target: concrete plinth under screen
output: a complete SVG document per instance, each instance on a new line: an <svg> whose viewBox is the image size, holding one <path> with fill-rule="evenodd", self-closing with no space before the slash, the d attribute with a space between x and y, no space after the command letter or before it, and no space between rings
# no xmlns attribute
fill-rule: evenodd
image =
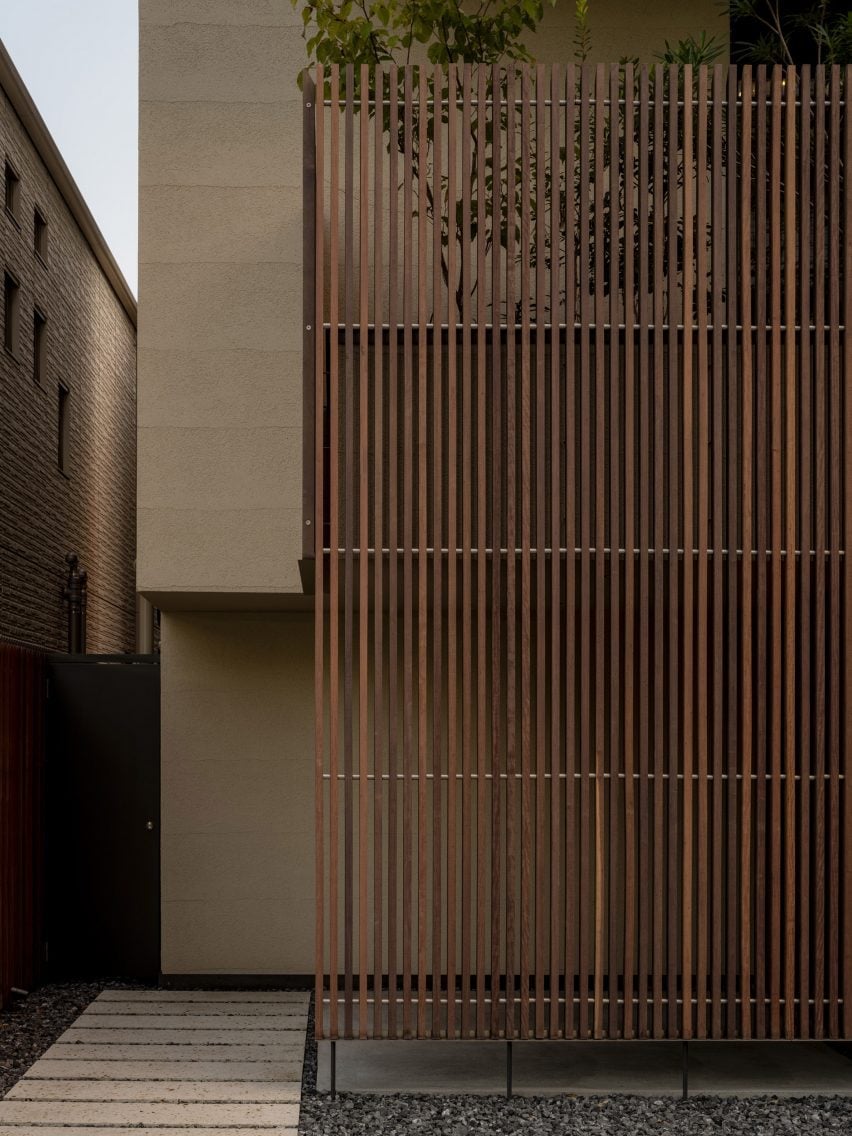
<svg viewBox="0 0 852 1136"><path fill-rule="evenodd" d="M680 1042L532 1042L513 1044L513 1090L520 1095L629 1093L649 1096L680 1095L682 1088L682 1046ZM343 1092L378 1093L495 1094L506 1092L506 1045L500 1042L347 1041L337 1043L337 1090ZM852 1049L814 1042L693 1042L689 1044L689 1095L852 1095ZM328 1091L330 1083L330 1043L319 1042L318 1090Z"/></svg>

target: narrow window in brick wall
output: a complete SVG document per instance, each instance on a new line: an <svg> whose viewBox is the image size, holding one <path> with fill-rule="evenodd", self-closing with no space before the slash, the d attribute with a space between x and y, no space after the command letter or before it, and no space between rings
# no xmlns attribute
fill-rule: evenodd
<svg viewBox="0 0 852 1136"><path fill-rule="evenodd" d="M34 209L34 250L39 257L46 262L48 254L48 224L46 219L37 207Z"/></svg>
<svg viewBox="0 0 852 1136"><path fill-rule="evenodd" d="M17 282L8 272L4 274L4 343L6 350L17 357L19 345L19 322L20 290Z"/></svg>
<svg viewBox="0 0 852 1136"><path fill-rule="evenodd" d="M66 475L70 474L70 390L61 382L58 386L58 463L60 471Z"/></svg>
<svg viewBox="0 0 852 1136"><path fill-rule="evenodd" d="M8 213L17 221L19 221L20 197L20 179L16 171L7 159L5 165L5 207Z"/></svg>
<svg viewBox="0 0 852 1136"><path fill-rule="evenodd" d="M37 308L34 312L33 327L33 377L36 383L40 383L44 380L46 373L47 351L47 319Z"/></svg>

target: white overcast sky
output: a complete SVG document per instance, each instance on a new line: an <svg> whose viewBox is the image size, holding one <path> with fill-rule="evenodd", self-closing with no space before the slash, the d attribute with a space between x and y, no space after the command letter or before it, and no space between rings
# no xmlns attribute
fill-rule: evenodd
<svg viewBox="0 0 852 1136"><path fill-rule="evenodd" d="M137 0L0 0L0 35L133 291L137 285Z"/></svg>

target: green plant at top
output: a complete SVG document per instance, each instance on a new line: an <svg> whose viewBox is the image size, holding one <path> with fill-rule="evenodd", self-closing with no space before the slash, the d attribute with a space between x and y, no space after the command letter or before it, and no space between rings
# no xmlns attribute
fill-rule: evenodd
<svg viewBox="0 0 852 1136"><path fill-rule="evenodd" d="M433 65L462 62L493 64L505 61L533 61L523 36L536 31L544 15L545 0L479 0L472 4L456 0L300 0L291 0L295 8L302 7L309 56L323 64L409 64L417 47L424 49L426 57ZM552 8L557 0L546 0Z"/></svg>
<svg viewBox="0 0 852 1136"><path fill-rule="evenodd" d="M656 58L662 63L668 65L686 65L699 66L713 64L723 56L726 50L726 43L718 36L709 36L704 29L698 37L691 35L681 39L672 44L666 39L663 51L657 53Z"/></svg>
<svg viewBox="0 0 852 1136"><path fill-rule="evenodd" d="M589 0L575 0L575 34L574 38L575 58L580 62L585 62L591 57L592 45L589 4Z"/></svg>
<svg viewBox="0 0 852 1136"><path fill-rule="evenodd" d="M756 29L761 29L753 37L735 42L734 51L739 61L757 64L783 64L792 65L803 62L803 54L818 64L852 64L852 9L841 13L832 10L829 0L817 0L802 11L791 12L783 0L731 0L728 11L734 21L747 21Z"/></svg>
<svg viewBox="0 0 852 1136"><path fill-rule="evenodd" d="M361 66L372 68L366 98L371 116L376 113L375 68L396 65L402 67L425 58L433 65L468 64L489 66L535 62L525 39L536 32L548 7L556 7L557 0L299 0L292 0L294 8L301 8L309 59L324 65L353 65L353 97L360 98ZM451 281L447 251L452 233L458 247L477 240L478 170L480 149L491 151L494 127L486 107L473 106L470 116L470 165L459 174L470 190L470 215L464 213L458 191L454 209L450 204L450 187L444 175L438 188L434 183L432 152L437 129L433 117L434 75L424 74L428 102L425 152L420 152L419 104L412 107L412 133L405 131L401 114L393 132L387 98L378 97L389 147L393 146L411 169L417 212L423 211L430 222L441 228L441 269L446 286L460 311L466 295L476 291L478 281L463 282L460 275ZM486 210L485 248L506 243L508 219L505 197L499 211ZM495 176L489 165L484 192L493 196ZM400 70L397 91L401 112L406 76ZM525 173L520 156L515 166L518 185ZM341 94L346 95L346 72L340 76ZM447 123L448 112L445 100L442 107L442 122ZM535 186L531 189L531 210L535 210ZM587 10L590 0L575 0ZM325 95L328 99L331 89L326 78ZM505 131L505 110L499 127Z"/></svg>
<svg viewBox="0 0 852 1136"><path fill-rule="evenodd" d="M517 142L513 167L514 196L509 202L506 136L509 127L506 76L500 77L499 110L490 110L491 83L484 108L475 99L469 114L469 166L458 165L460 183L450 188L445 173L436 185L432 148L441 126L434 116L434 72L420 73L427 95L424 150L420 152L419 100L415 94L410 132L404 128L402 111L406 80L402 70L398 76L399 119L391 124L386 77L377 80L378 68L427 59L436 66L463 63L489 66L534 61L526 39L539 28L547 4L554 7L557 0L323 0L291 0L302 11L309 59L324 65L352 65L353 97L361 98L361 66L370 68L365 101L371 116L380 111L388 148L396 151L411 170L416 213L423 212L431 224L441 228L441 269L447 291L460 311L479 285L475 275L462 279L459 256L452 281L447 251L452 240L457 250L482 238L487 255L493 248L507 249L512 237L517 257L550 266L554 257L573 257L578 267L582 242L588 245L590 270L577 286L582 290L594 288L596 267L599 263L606 292L619 282L626 242L639 240L633 218L621 218L616 259L611 266L609 247L595 255L595 199L588 201L589 229L581 237L579 161L582 148L590 144L590 137L582 138L575 117L573 155L560 146L556 168L550 156L546 159L542 186L538 186L537 165ZM617 171L618 188L606 189L601 207L605 231L611 211L620 209L626 177L638 188L640 165L647 165L649 192L653 193L654 149L664 142L655 138L645 153L634 148L634 169ZM666 63L708 63L722 54L723 44L703 33L666 46L660 57ZM574 0L575 60L587 63L593 51L589 0ZM483 150L486 172L483 189L492 205L484 211L484 233L478 232L478 170ZM527 182L531 238L522 248L520 186ZM609 120L604 123L605 182L609 182ZM493 165L495 131L502 136L500 168ZM341 96L346 96L349 79L345 71L339 77ZM461 184L468 188L469 210L461 207ZM447 100L441 99L441 124L448 121ZM589 133L594 136L597 107L592 108ZM546 221L540 233L537 220L540 207ZM471 90L477 91L477 73L474 65ZM325 76L325 98L330 96L329 76ZM554 197L558 205L555 216L550 204Z"/></svg>

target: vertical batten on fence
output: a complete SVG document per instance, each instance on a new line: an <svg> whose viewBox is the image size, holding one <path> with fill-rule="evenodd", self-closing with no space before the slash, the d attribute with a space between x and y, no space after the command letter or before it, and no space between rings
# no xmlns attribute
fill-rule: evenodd
<svg viewBox="0 0 852 1136"><path fill-rule="evenodd" d="M313 307L306 302L306 320L314 329L313 354L314 371L312 387L313 409L314 442L312 453L314 458L312 515L315 546L321 553L315 560L315 594L317 598L314 626L315 774L315 863L323 867L325 860L325 786L323 780L326 756L325 747L325 626L324 487L325 374L324 339L316 325L316 318L324 305L325 147L324 71L321 65L317 70L315 84L305 83L311 96L304 96L314 105L307 108L316 127L308 132L308 143L314 145L313 166L316 177L314 196L315 215L312 228L315 243L313 250L306 250L313 266L313 273L306 275L305 288L312 274L314 288ZM318 869L315 900L316 984L318 1009L316 1027L317 1036L323 1036L324 1031L319 996L324 978L326 927L325 908L326 884L324 871ZM306 400L305 413L309 406Z"/></svg>
<svg viewBox="0 0 852 1136"><path fill-rule="evenodd" d="M852 398L848 387L852 379L852 352L849 331L852 323L852 179L846 175L844 180L843 305L844 429L844 550L848 547L852 530ZM846 555L843 569L844 591L844 736L846 748L844 752L844 771L849 769L848 747L852 732L852 617L850 594L852 587L852 557ZM843 1033L847 1036L852 1035L852 997L848 993L852 988L852 872L844 858L844 885L843 896L844 918L843 982L844 996ZM843 150L845 171L852 169L852 116L845 114L843 119L844 133ZM846 779L844 785L844 829L847 846L852 828L852 780ZM844 91L847 96L852 86L852 66L846 66Z"/></svg>
<svg viewBox="0 0 852 1136"><path fill-rule="evenodd" d="M849 565L852 399L847 397L851 195L845 173L852 145L844 100L850 76L839 69L544 67L473 68L320 68L306 94L312 283L306 299L306 404L312 453L305 475L316 591L317 1032L323 1037L842 1037L849 1034L852 803L845 783L849 728Z"/></svg>
<svg viewBox="0 0 852 1136"><path fill-rule="evenodd" d="M742 750L742 787L740 819L740 959L741 1005L740 1033L747 1040L752 1034L751 978L752 972L752 923L751 916L753 891L752 846L753 695L752 682L753 666L752 587L753 565L750 551L753 546L753 370L751 290L752 224L751 178L741 177L740 184L739 220L741 320L743 325L740 441L742 458L741 513L742 548L750 553L742 557L742 629L740 649L740 669L742 700L740 742ZM752 169L752 101L749 97L742 102L740 163L742 169ZM752 88L752 72L750 67L744 67L741 76L742 92L750 92Z"/></svg>
<svg viewBox="0 0 852 1136"><path fill-rule="evenodd" d="M623 262L623 315L625 326L623 366L624 382L624 545L625 549L623 666L624 670L624 843L625 855L623 988L624 1014L623 1037L630 1038L634 1035L635 919L636 875L635 745L636 741L635 686L635 557L626 553L635 547L635 415L636 403L635 380L635 340L628 330L633 321L633 297L635 260L633 242L625 240ZM624 168L632 170L634 158L634 104L627 94L634 92L634 68L629 64L624 70L622 84L625 102L622 132ZM623 215L632 217L634 209L633 178L623 177Z"/></svg>
<svg viewBox="0 0 852 1136"><path fill-rule="evenodd" d="M443 842L442 833L443 711L445 703L443 697L443 558L433 551L432 742L432 766L434 778L432 784L433 823L432 832L432 1038L440 1038L443 1028L442 997L442 851ZM434 551L442 547L444 538L443 519L444 468L443 461L443 410L444 394L442 364L442 345L438 336L433 342L433 484L432 497L433 531L432 546ZM441 227L433 224L433 281L432 288L433 324L440 326L443 322L444 301L441 274ZM433 149L432 192L435 200L442 199L442 157L440 146ZM443 70L436 66L432 78L436 120L443 120Z"/></svg>
<svg viewBox="0 0 852 1136"><path fill-rule="evenodd" d="M565 964L565 1038L577 1036L577 1023L575 1015L575 985L578 972L577 932L578 864L576 836L577 805L576 774L578 765L576 683L577 672L576 559L573 553L577 538L576 447L567 442L577 437L576 382L565 382L565 440L564 444L565 488L564 514L566 559L565 584L565 671L564 691L566 798L564 831L565 859L564 888ZM575 182L577 159L575 143L576 119L576 70L572 63L566 68L565 149L565 231L564 322L566 329L564 374L574 376L576 372L575 336L567 333L576 321L576 269L575 244L577 233Z"/></svg>
<svg viewBox="0 0 852 1136"><path fill-rule="evenodd" d="M684 1041L694 1036L693 1013L693 977L694 941L693 935L694 857L694 794L693 775L695 767L694 677L695 616L694 605L694 556L685 554L683 561L683 658L681 684L683 723L683 804L681 965L682 969L682 1009L681 1030ZM683 260L681 319L684 328L682 373L680 385L682 393L683 499L682 533L684 549L695 548L693 484L694 440L695 435L693 377L694 341L694 314L693 289L695 272L693 263L694 237L693 115L694 107L693 68L687 65L682 72L683 108ZM702 649L702 643L697 641L698 650Z"/></svg>

